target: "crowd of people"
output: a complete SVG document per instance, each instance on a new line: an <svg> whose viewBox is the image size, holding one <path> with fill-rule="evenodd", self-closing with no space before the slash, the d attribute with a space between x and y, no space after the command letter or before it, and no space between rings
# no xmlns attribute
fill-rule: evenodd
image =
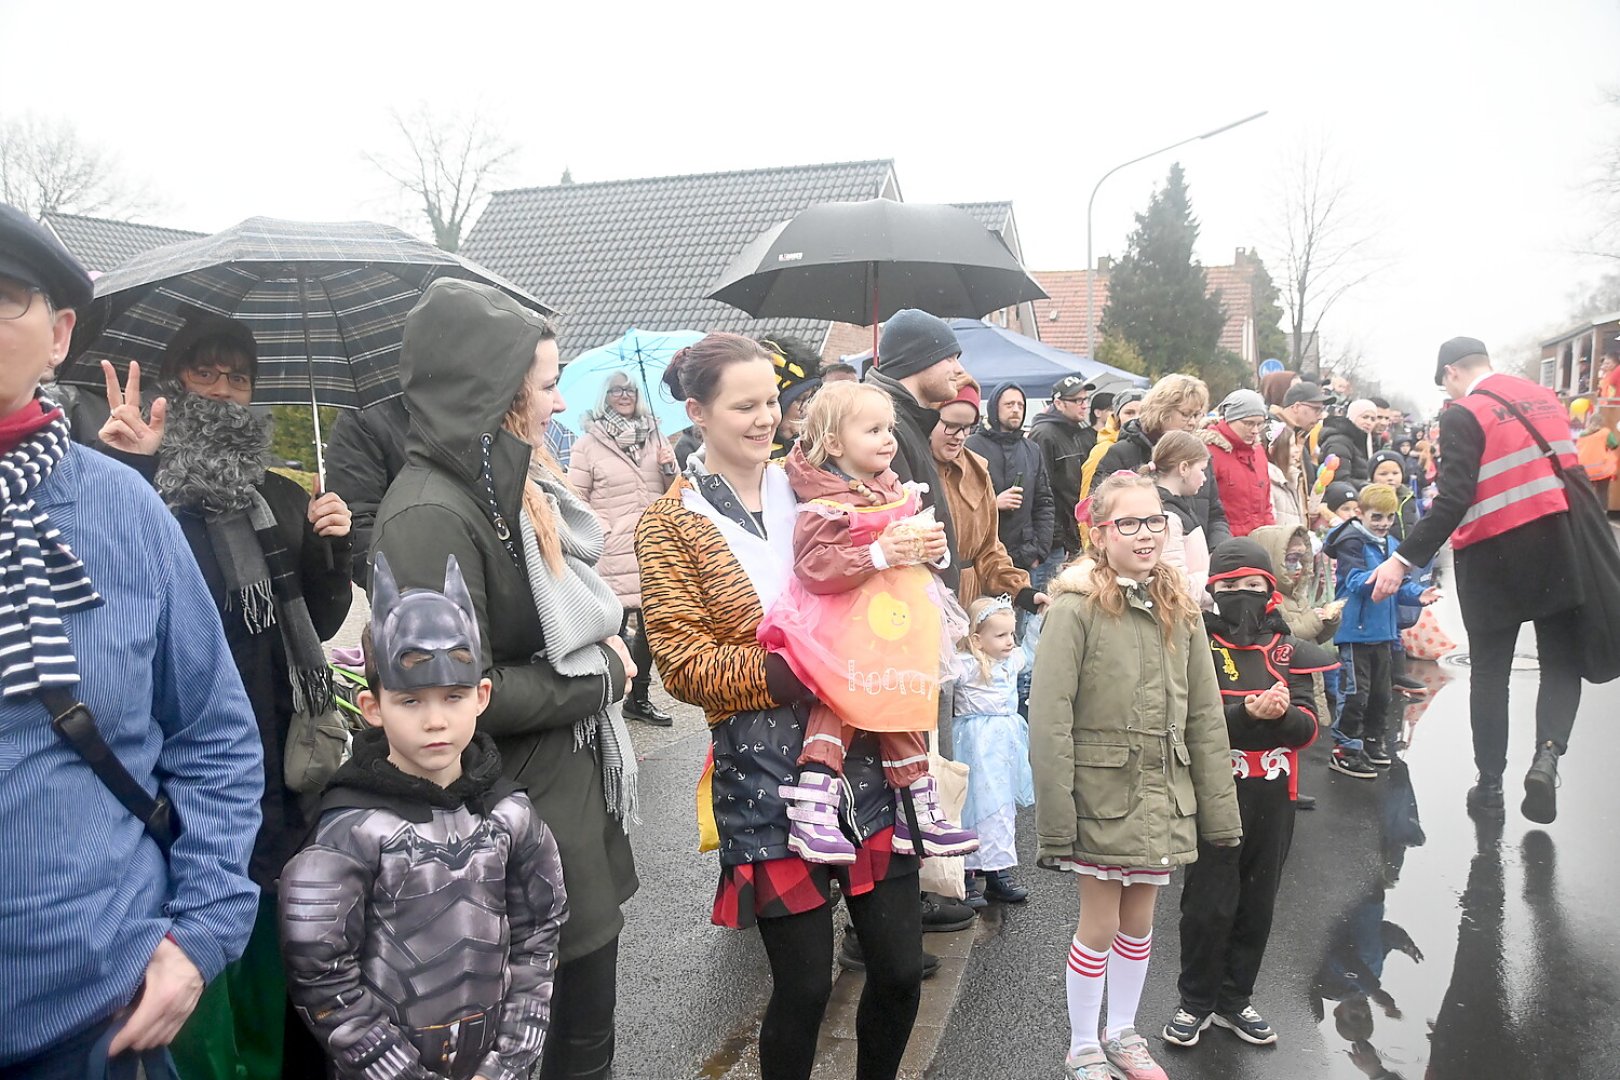
<svg viewBox="0 0 1620 1080"><path fill-rule="evenodd" d="M1382 401L1282 372L1214 403L1199 378L1173 373L1143 390L1064 377L1036 415L1019 386L979 387L947 322L905 310L884 323L874 368L821 363L802 343L714 332L676 354L662 377L691 428L661 432L632 372L607 378L578 432L563 430L557 329L499 289L451 278L430 285L404 325L399 399L344 417L329 444L329 490L312 494L270 467L268 428L252 411L258 347L243 322L198 314L175 335L156 374L105 365L106 411L90 435L79 394L50 386L92 287L83 269L36 222L0 206L0 649L0 824L14 840L0 858L0 970L10 1022L0 1038L0 1078L150 1077L597 1078L612 1075L621 911L639 884L630 840L640 801L631 722L668 726L650 683L705 712L713 744L699 816L720 865L712 921L760 933L772 974L758 1051L766 1080L806 1080L832 987L836 902L852 922L838 961L867 972L856 1021L859 1077L896 1076L930 966L923 933L968 925L988 903L1027 903L1015 831L1018 808L1034 806L1038 867L1075 876L1078 924L1066 949L1067 1071L1078 1080L1165 1077L1138 1025L1158 892L1183 865L1179 999L1162 1007L1164 1043L1189 1048L1214 1024L1257 1046L1279 1039L1253 1000L1302 793L1300 752L1328 727L1333 771L1375 781L1400 752L1389 725L1395 699L1424 692L1402 661L1401 634L1438 595L1430 567L1449 537L1472 652L1477 815L1503 815L1509 658L1522 622L1541 636L1541 701L1523 814L1548 823L1580 693L1568 499L1537 439L1571 469L1578 459L1564 407L1549 390L1492 370L1484 344L1461 337L1441 346L1435 379L1457 403L1420 430ZM353 751L314 771L302 735L337 699L323 646L348 615L353 581L371 595ZM957 855L967 867L942 895L919 884L929 860ZM969 766L961 814L948 808L939 773L949 761Z"/></svg>

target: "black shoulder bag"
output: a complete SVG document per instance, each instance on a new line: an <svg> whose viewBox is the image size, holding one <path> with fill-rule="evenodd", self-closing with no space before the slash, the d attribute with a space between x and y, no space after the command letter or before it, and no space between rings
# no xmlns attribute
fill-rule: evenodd
<svg viewBox="0 0 1620 1080"><path fill-rule="evenodd" d="M149 795L127 770L102 737L90 710L71 693L59 687L42 687L35 693L52 716L52 726L59 736L75 750L114 797L140 822L166 855L181 831L169 800L160 792L156 797Z"/></svg>
<svg viewBox="0 0 1620 1080"><path fill-rule="evenodd" d="M1584 470L1578 475L1568 472L1550 444L1513 403L1491 391L1478 387L1476 391L1500 403L1529 431L1563 485L1569 506L1569 519L1583 600L1577 614L1579 646L1577 658L1583 679L1593 683L1606 683L1620 676L1620 585L1620 546Z"/></svg>

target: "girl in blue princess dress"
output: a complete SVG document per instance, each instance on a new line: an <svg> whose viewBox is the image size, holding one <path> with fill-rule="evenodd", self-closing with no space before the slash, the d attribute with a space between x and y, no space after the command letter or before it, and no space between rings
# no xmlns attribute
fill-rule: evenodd
<svg viewBox="0 0 1620 1080"><path fill-rule="evenodd" d="M956 676L953 729L955 758L969 766L968 792L962 815L962 826L978 832L980 847L966 858L971 896L974 876L982 879L984 899L1010 903L1024 902L1029 894L1008 872L1018 864L1015 848L1016 807L1032 805L1034 798L1027 723L1018 712L1017 680L1026 657L1015 641L1016 617L1009 597L977 599L969 609L969 631L955 656Z"/></svg>

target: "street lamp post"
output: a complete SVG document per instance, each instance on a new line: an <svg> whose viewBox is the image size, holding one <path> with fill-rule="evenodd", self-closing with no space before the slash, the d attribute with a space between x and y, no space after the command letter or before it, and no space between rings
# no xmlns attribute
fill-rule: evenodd
<svg viewBox="0 0 1620 1080"><path fill-rule="evenodd" d="M1092 261L1092 211L1096 195L1103 182L1122 169L1192 142L1208 139L1266 115L1269 110L1263 110L1254 114L1204 133L1186 138L1124 162L1111 168L1098 180L1091 193L1087 208L1086 271L1086 296L1087 300L1085 330L1086 354L1089 358L1094 352L1094 275Z"/></svg>

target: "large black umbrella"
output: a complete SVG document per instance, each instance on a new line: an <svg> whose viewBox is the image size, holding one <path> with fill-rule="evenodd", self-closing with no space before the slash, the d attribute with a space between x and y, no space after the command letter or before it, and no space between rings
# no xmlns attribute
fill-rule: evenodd
<svg viewBox="0 0 1620 1080"><path fill-rule="evenodd" d="M832 202L813 206L761 234L736 256L710 297L756 316L820 318L875 327L902 308L920 308L941 317L978 317L1014 304L1048 296L1020 264L1001 237L963 211L948 205L904 203L878 198L856 202Z"/></svg>
<svg viewBox="0 0 1620 1080"><path fill-rule="evenodd" d="M555 313L532 295L493 273L388 226L368 222L306 223L255 217L222 232L145 252L96 280L94 301L81 315L60 381L90 388L105 386L99 362L110 359L123 374L131 360L155 371L174 332L199 311L240 319L253 331L259 355L253 402L266 405L324 405L357 409L398 395L397 366L405 318L432 280L448 276L491 283L542 314ZM319 412L315 409L317 471L323 474Z"/></svg>

